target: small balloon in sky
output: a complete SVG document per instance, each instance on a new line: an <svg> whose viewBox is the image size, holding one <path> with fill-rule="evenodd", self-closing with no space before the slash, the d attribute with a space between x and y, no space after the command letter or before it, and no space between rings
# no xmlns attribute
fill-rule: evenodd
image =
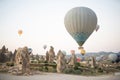
<svg viewBox="0 0 120 80"><path fill-rule="evenodd" d="M108 60L115 61L116 61L118 57L117 54L109 54L108 58L110 59Z"/></svg>
<svg viewBox="0 0 120 80"><path fill-rule="evenodd" d="M65 56L66 55L66 51L64 50L62 50L62 52Z"/></svg>
<svg viewBox="0 0 120 80"><path fill-rule="evenodd" d="M32 53L33 49L32 51L32 48L28 48L28 52L31 53Z"/></svg>
<svg viewBox="0 0 120 80"><path fill-rule="evenodd" d="M82 55L85 55L86 51L84 49L80 49Z"/></svg>
<svg viewBox="0 0 120 80"><path fill-rule="evenodd" d="M18 33L20 37L23 33L23 31L22 30L18 30Z"/></svg>
<svg viewBox="0 0 120 80"><path fill-rule="evenodd" d="M71 52L70 50L71 54L75 54L75 50L71 50Z"/></svg>
<svg viewBox="0 0 120 80"><path fill-rule="evenodd" d="M47 47L47 45L43 45L43 49L46 49Z"/></svg>

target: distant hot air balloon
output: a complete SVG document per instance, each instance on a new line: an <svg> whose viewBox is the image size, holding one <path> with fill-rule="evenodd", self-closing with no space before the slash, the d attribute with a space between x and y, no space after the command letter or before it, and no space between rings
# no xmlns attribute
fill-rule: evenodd
<svg viewBox="0 0 120 80"><path fill-rule="evenodd" d="M86 51L84 49L80 49L82 55L85 55Z"/></svg>
<svg viewBox="0 0 120 80"><path fill-rule="evenodd" d="M71 50L71 54L75 54L75 50Z"/></svg>
<svg viewBox="0 0 120 80"><path fill-rule="evenodd" d="M117 54L109 54L108 58L110 58L108 59L114 62L116 61L118 57Z"/></svg>
<svg viewBox="0 0 120 80"><path fill-rule="evenodd" d="M28 48L28 52L31 53L32 53L32 48Z"/></svg>
<svg viewBox="0 0 120 80"><path fill-rule="evenodd" d="M65 56L66 55L66 51L64 50L62 50L62 52Z"/></svg>
<svg viewBox="0 0 120 80"><path fill-rule="evenodd" d="M104 55L101 55L96 57L96 61L98 61L98 62L102 60L103 60Z"/></svg>
<svg viewBox="0 0 120 80"><path fill-rule="evenodd" d="M78 43L79 47L83 45L85 42L95 29L97 24L97 17L95 13L89 8L85 7L76 7L74 8L67 12L67 13L64 19L64 23L66 28L70 35L74 38L77 43Z"/></svg>
<svg viewBox="0 0 120 80"><path fill-rule="evenodd" d="M47 47L47 45L43 45L43 46L44 51Z"/></svg>
<svg viewBox="0 0 120 80"><path fill-rule="evenodd" d="M23 32L22 30L18 30L19 37L20 36L21 36Z"/></svg>

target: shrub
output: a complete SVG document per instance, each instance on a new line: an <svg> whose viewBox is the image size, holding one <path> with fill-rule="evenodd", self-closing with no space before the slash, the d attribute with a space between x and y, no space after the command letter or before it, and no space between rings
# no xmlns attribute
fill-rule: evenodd
<svg viewBox="0 0 120 80"><path fill-rule="evenodd" d="M74 74L81 74L82 73L81 70L74 70Z"/></svg>
<svg viewBox="0 0 120 80"><path fill-rule="evenodd" d="M98 72L102 73L104 71L100 68L98 68Z"/></svg>
<svg viewBox="0 0 120 80"><path fill-rule="evenodd" d="M47 66L44 66L42 70L43 72L47 72L48 70Z"/></svg>
<svg viewBox="0 0 120 80"><path fill-rule="evenodd" d="M9 71L6 69L0 69L0 72L5 73Z"/></svg>
<svg viewBox="0 0 120 80"><path fill-rule="evenodd" d="M9 66L14 66L14 63L12 62L7 62L6 65Z"/></svg>
<svg viewBox="0 0 120 80"><path fill-rule="evenodd" d="M64 70L63 73L70 74L81 74L83 72L80 70L75 70L71 68L68 68Z"/></svg>
<svg viewBox="0 0 120 80"><path fill-rule="evenodd" d="M56 72L56 68L54 68L49 66L48 68L48 72Z"/></svg>
<svg viewBox="0 0 120 80"><path fill-rule="evenodd" d="M120 66L117 66L116 69L120 70Z"/></svg>
<svg viewBox="0 0 120 80"><path fill-rule="evenodd" d="M70 74L74 73L74 69L70 68L66 68L63 72L63 73Z"/></svg>
<svg viewBox="0 0 120 80"><path fill-rule="evenodd" d="M39 71L43 71L43 67L39 67Z"/></svg>
<svg viewBox="0 0 120 80"><path fill-rule="evenodd" d="M78 68L80 65L81 64L77 62L76 64L75 62L74 70L78 70Z"/></svg>

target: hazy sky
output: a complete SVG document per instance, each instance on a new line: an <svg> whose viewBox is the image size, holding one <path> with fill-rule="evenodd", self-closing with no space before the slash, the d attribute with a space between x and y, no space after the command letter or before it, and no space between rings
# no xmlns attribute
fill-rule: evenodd
<svg viewBox="0 0 120 80"><path fill-rule="evenodd" d="M96 14L98 19L98 24L100 25L100 29L96 32L94 31L92 35L88 38L84 45L83 45L87 53L88 52L111 51L115 52L119 52L120 50L120 0L0 0L0 48L4 45L13 51L19 47L27 46L32 48L34 54L44 54L43 44L44 46L44 44L48 45L48 47L52 45L55 49L55 53L56 52L60 49L62 50L66 50L66 52L70 52L71 49L77 50L75 51L78 52L78 45L75 41L69 34L66 30L64 24L64 19L65 15L71 8L78 7L82 6L91 8ZM23 33L21 37L17 34L19 29L23 29Z"/></svg>

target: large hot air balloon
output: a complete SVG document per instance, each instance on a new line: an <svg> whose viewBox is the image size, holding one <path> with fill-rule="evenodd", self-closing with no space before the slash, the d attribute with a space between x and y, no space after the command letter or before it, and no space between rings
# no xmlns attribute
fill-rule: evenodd
<svg viewBox="0 0 120 80"><path fill-rule="evenodd" d="M67 12L66 16L65 14L64 23L66 28L69 33L75 40L78 44L80 46L82 46L88 38L96 28L97 24L97 19L96 14L93 12L94 11L89 8L85 7L76 7Z"/></svg>
<svg viewBox="0 0 120 80"><path fill-rule="evenodd" d="M21 36L23 32L22 30L18 30L19 37L20 36Z"/></svg>

